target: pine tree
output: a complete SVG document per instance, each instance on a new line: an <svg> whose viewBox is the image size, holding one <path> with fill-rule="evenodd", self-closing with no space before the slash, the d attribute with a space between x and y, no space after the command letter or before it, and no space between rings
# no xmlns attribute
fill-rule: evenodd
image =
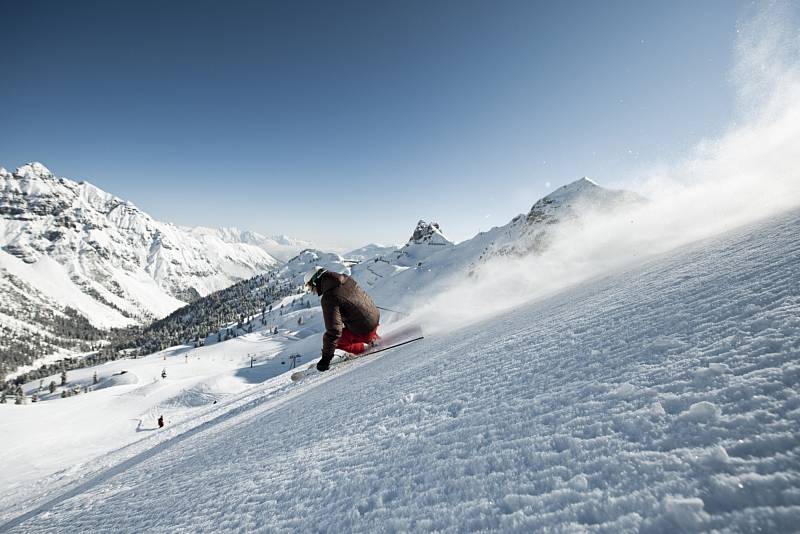
<svg viewBox="0 0 800 534"><path fill-rule="evenodd" d="M0 404L6 404L7 402L7 397L6 392L4 389L1 394L0 392Z"/></svg>
<svg viewBox="0 0 800 534"><path fill-rule="evenodd" d="M56 385L55 381L51 381L48 387L48 389L51 394L55 392L56 389Z"/></svg>
<svg viewBox="0 0 800 534"><path fill-rule="evenodd" d="M98 382L99 382L97 373L95 370L93 377L93 384L98 384Z"/></svg>
<svg viewBox="0 0 800 534"><path fill-rule="evenodd" d="M67 382L67 374L66 370L62 370L61 375L61 386L65 386Z"/></svg>

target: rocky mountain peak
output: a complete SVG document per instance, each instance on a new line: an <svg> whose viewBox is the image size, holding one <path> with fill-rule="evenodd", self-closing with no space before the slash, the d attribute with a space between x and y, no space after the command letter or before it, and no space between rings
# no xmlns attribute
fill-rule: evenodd
<svg viewBox="0 0 800 534"><path fill-rule="evenodd" d="M453 244L450 240L445 237L441 231L439 224L435 222L427 222L424 220L419 220L415 229L407 245L418 244Z"/></svg>
<svg viewBox="0 0 800 534"><path fill-rule="evenodd" d="M558 200L564 200L587 194L603 189L594 181L585 176L579 179L560 187L548 195L543 199Z"/></svg>
<svg viewBox="0 0 800 534"><path fill-rule="evenodd" d="M54 174L46 167L42 163L36 162L31 162L16 169L14 175L20 178L25 178L29 179L38 178L54 178Z"/></svg>
<svg viewBox="0 0 800 534"><path fill-rule="evenodd" d="M563 218L571 218L586 210L598 210L609 211L628 204L634 204L646 200L638 194L628 191L608 189L600 186L592 180L585 176L575 181L561 187L536 202L528 213L526 218L528 223L542 223L551 224L557 222Z"/></svg>

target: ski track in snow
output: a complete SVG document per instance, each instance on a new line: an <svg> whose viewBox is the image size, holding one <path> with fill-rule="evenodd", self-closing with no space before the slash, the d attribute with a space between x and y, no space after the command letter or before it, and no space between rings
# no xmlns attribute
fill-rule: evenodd
<svg viewBox="0 0 800 534"><path fill-rule="evenodd" d="M593 532L796 531L800 516L800 362L800 210L652 259L630 270L603 277L465 329L408 346L298 386L289 393L222 424L200 427L108 472L1 528L19 532L97 531L115 532L474 531L588 531Z"/></svg>

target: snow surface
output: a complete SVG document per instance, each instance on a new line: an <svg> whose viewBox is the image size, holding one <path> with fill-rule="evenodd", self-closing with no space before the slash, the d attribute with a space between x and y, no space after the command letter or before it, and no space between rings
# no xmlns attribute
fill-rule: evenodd
<svg viewBox="0 0 800 534"><path fill-rule="evenodd" d="M375 258L376 257L388 256L400 248L402 248L398 245L385 245L372 243L354 250L352 250L344 254L344 258L356 261L362 261Z"/></svg>
<svg viewBox="0 0 800 534"><path fill-rule="evenodd" d="M37 497L29 494L23 500L3 490L0 530L47 532L74 530L126 532L462 531L588 531L592 532L795 531L800 517L800 475L798 423L800 416L800 209L679 249L455 331L437 333L416 344L364 359L299 384L288 384L288 372L255 385L123 449L91 460L61 478L74 481ZM9 437L35 433L22 414L34 406L3 406L2 433ZM85 396L98 395L136 384L115 386ZM11 461L4 455L3 473Z"/></svg>
<svg viewBox="0 0 800 534"><path fill-rule="evenodd" d="M91 458L108 453L140 440L143 432L155 430L157 417L162 414L172 423L195 424L204 408L285 372L292 365L288 355L297 354L301 364L319 357L321 337L315 334L323 329L320 308L289 307L294 297L288 297L275 305L286 304L284 314L277 309L265 315L268 323L257 330L222 343L216 343L216 336L210 336L207 346L197 348L178 346L139 359L123 359L67 372L68 385L62 389L59 373L22 385L28 398L37 393L40 401L5 411L0 422L0 431L23 437L3 446L5 454L0 460L0 470L3 474L3 488L17 497L49 489L30 482L38 479L46 486L68 484L77 469L91 469ZM90 391L65 399L60 398L61 392L77 386ZM53 394L46 389L52 380L57 386ZM272 335L272 327L278 327L278 334ZM167 372L167 379L161 379L162 370ZM251 355L256 365L250 369ZM299 317L303 318L302 326L296 323ZM0 510L5 498L0 495ZM43 428L47 429L46 436L40 435ZM92 383L96 373L99 383Z"/></svg>
<svg viewBox="0 0 800 534"><path fill-rule="evenodd" d="M117 311L106 306L81 290L77 285L73 283L67 270L55 260L45 256L41 257L36 263L29 265L11 255L0 251L0 271L5 276L10 273L34 288L46 298L52 299L63 306L68 306L80 311L87 317L91 317L94 324L100 327L108 327L128 325L134 322ZM14 306L13 302L7 302L7 294L0 296L0 303L13 314ZM175 299L164 295L172 302L175 308L182 304ZM152 302L151 306L157 306L161 303L157 300ZM31 326L36 329L36 324Z"/></svg>

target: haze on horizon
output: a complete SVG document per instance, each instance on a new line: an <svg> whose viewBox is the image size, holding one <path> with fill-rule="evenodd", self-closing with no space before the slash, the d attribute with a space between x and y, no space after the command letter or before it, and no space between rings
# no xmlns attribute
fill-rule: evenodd
<svg viewBox="0 0 800 534"><path fill-rule="evenodd" d="M574 2L545 4L530 2L293 3L239 2L229 4L206 0L191 3L3 2L0 65L7 77L0 90L0 165L12 169L29 161L41 161L59 176L85 180L132 202L159 220L194 226L235 226L265 234L286 234L330 248L350 249L372 242L404 243L419 218L438 221L449 238L460 241L509 220L556 187L585 175L605 186L634 187L647 170L688 157L702 140L721 136L737 118L737 89L731 81L740 22L756 9L748 2Z"/></svg>

